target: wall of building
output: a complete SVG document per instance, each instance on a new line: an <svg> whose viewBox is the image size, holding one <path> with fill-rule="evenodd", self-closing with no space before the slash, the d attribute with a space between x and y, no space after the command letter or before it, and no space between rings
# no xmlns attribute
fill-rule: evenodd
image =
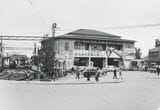
<svg viewBox="0 0 160 110"><path fill-rule="evenodd" d="M87 57L92 56L86 53L89 51L87 50L76 50L75 52L74 48L74 44L75 40L63 39L56 39L56 54L57 52L56 56L57 58L60 62L64 62L65 60L66 69L71 69L69 68L73 67L74 63L74 57ZM123 43L123 48L121 52L121 50L117 50L116 53L122 54L122 56L124 63L124 67L125 69L129 69L130 68L130 64L133 59L134 61L134 56L135 52L134 47L134 43ZM103 62L104 67L107 66L107 56L105 51L94 51L93 56L91 57L95 58L94 57L100 58L101 57L106 59ZM108 58L121 58L118 55L113 52L112 53ZM88 55L89 55L90 56L86 56ZM79 51L79 55L78 53ZM96 53L97 52L99 53ZM97 56L98 55L100 56Z"/></svg>
<svg viewBox="0 0 160 110"><path fill-rule="evenodd" d="M62 52L67 51L73 51L74 49L74 40L64 39L56 39L56 49L55 49L58 54L62 54Z"/></svg>
<svg viewBox="0 0 160 110"><path fill-rule="evenodd" d="M124 69L130 69L131 61L133 61L135 58L135 50L134 43L124 43L124 44L123 48L124 46L123 51L123 57L124 65Z"/></svg>
<svg viewBox="0 0 160 110"><path fill-rule="evenodd" d="M73 67L74 58L73 57L74 44L74 40L64 39L56 39L56 45L55 43L56 47L55 45L56 49L55 47L56 53L56 57L59 61L60 62L64 63L63 62L68 66L65 66L65 69L71 69L69 68Z"/></svg>

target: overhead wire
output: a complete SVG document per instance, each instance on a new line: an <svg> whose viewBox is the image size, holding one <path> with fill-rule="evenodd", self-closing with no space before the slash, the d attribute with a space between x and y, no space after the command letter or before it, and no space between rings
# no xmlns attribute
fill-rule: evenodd
<svg viewBox="0 0 160 110"><path fill-rule="evenodd" d="M43 23L47 28L51 29L50 25L49 27L48 25L44 19L38 11L35 6L31 0L28 0L28 1L31 5L37 14L40 18Z"/></svg>
<svg viewBox="0 0 160 110"><path fill-rule="evenodd" d="M106 27L96 28L99 29L123 29L136 28L143 28L152 27L156 27L160 26L160 23L155 23L151 24L147 24L133 25L120 26ZM35 11L42 21L44 25L50 29L52 28L49 26L48 25L44 19L38 11L35 6L31 0L28 0L28 1L31 5ZM56 29L59 31L67 31L72 30L74 29Z"/></svg>
<svg viewBox="0 0 160 110"><path fill-rule="evenodd" d="M147 24L133 25L120 26L110 27L103 27L98 29L123 29L136 28L142 28L155 27L159 27L160 25L160 23L153 23L151 24Z"/></svg>
<svg viewBox="0 0 160 110"><path fill-rule="evenodd" d="M156 27L160 27L160 23L154 23L150 24L143 24L131 25L119 26L115 26L111 27L113 26L109 27L98 27L95 29L130 29L134 28L132 29L137 28L145 28ZM58 29L58 31L68 31L75 30L73 28L71 29Z"/></svg>

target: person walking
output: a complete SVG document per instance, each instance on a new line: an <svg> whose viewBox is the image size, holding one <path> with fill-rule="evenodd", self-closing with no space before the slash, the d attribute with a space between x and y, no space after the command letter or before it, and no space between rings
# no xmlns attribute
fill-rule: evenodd
<svg viewBox="0 0 160 110"><path fill-rule="evenodd" d="M80 71L78 69L76 72L76 79L78 79L79 81L80 77Z"/></svg>
<svg viewBox="0 0 160 110"><path fill-rule="evenodd" d="M117 72L116 67L113 72L114 73L113 78L114 79L118 79L117 76Z"/></svg>
<svg viewBox="0 0 160 110"><path fill-rule="evenodd" d="M87 81L90 81L90 71L88 69L86 72Z"/></svg>
<svg viewBox="0 0 160 110"><path fill-rule="evenodd" d="M71 69L71 74L73 75L75 71L75 68L73 66Z"/></svg>
<svg viewBox="0 0 160 110"><path fill-rule="evenodd" d="M53 81L56 81L56 73L53 73Z"/></svg>
<svg viewBox="0 0 160 110"><path fill-rule="evenodd" d="M160 69L158 65L157 70L157 74L159 77L160 71Z"/></svg>
<svg viewBox="0 0 160 110"><path fill-rule="evenodd" d="M122 69L120 67L119 72L119 78L122 80L123 79L122 74Z"/></svg>
<svg viewBox="0 0 160 110"><path fill-rule="evenodd" d="M30 72L28 70L26 74L27 81L29 84L30 78Z"/></svg>
<svg viewBox="0 0 160 110"><path fill-rule="evenodd" d="M95 76L95 80L98 81L99 81L100 71L100 69L98 68Z"/></svg>

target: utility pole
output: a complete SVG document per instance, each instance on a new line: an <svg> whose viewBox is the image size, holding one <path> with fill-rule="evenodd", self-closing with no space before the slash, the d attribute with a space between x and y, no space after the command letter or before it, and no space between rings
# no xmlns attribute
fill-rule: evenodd
<svg viewBox="0 0 160 110"><path fill-rule="evenodd" d="M55 46L55 29L57 28L57 24L55 23L53 23L52 26L52 35L53 43ZM53 45L53 49L54 59L53 69L55 72L55 47ZM53 71L51 77L52 75L52 79L54 74Z"/></svg>
<svg viewBox="0 0 160 110"><path fill-rule="evenodd" d="M2 44L3 43L2 40L2 35L1 38L1 53L3 51Z"/></svg>
<svg viewBox="0 0 160 110"><path fill-rule="evenodd" d="M2 45L3 47L2 42L3 44L2 39L2 35L1 38L1 56L0 54L1 58L0 61L1 59L1 70L0 71L3 71L3 49Z"/></svg>
<svg viewBox="0 0 160 110"><path fill-rule="evenodd" d="M54 22L52 25L52 37L55 38L55 30L57 26L56 22L55 24Z"/></svg>
<svg viewBox="0 0 160 110"><path fill-rule="evenodd" d="M37 59L37 79L40 79L39 70L39 57L37 53L37 49L36 42L34 44L34 52L35 58L34 56L35 60L34 58L35 62Z"/></svg>

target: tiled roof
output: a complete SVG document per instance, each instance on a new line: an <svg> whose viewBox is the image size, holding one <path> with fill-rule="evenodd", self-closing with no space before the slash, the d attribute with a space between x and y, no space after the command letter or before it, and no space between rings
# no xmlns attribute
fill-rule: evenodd
<svg viewBox="0 0 160 110"><path fill-rule="evenodd" d="M94 36L101 36L108 37L121 38L120 36L115 35L103 32L97 30L85 29L80 29L66 34L67 35L81 35Z"/></svg>
<svg viewBox="0 0 160 110"><path fill-rule="evenodd" d="M92 30L84 29L80 29L75 31L59 36L57 36L56 39L79 39L94 40L99 40L112 41L116 41L131 42L136 42L133 40L121 39L121 37L119 36L113 35L108 33L100 32L102 31Z"/></svg>

